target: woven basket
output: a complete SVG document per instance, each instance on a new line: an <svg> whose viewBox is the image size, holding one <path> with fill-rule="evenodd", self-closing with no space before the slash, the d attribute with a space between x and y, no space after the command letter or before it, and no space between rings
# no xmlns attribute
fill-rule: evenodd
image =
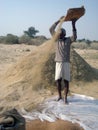
<svg viewBox="0 0 98 130"><path fill-rule="evenodd" d="M67 12L67 14L65 18L65 21L72 21L74 19L78 19L85 14L85 9L83 5L82 7L78 8L70 8Z"/></svg>

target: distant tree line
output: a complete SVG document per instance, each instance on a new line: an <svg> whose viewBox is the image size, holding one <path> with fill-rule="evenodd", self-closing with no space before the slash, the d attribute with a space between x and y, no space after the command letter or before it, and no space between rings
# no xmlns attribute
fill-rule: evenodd
<svg viewBox="0 0 98 130"><path fill-rule="evenodd" d="M79 39L74 43L72 45L73 48L80 49L94 49L98 50L98 41L96 40L92 40L92 41L88 39L84 39L86 38L83 39Z"/></svg>
<svg viewBox="0 0 98 130"><path fill-rule="evenodd" d="M90 45L92 43L98 43L98 41L96 40L92 40L92 41L88 39L82 38L84 39L79 39L76 41L81 43L82 42L88 43L86 44Z"/></svg>
<svg viewBox="0 0 98 130"><path fill-rule="evenodd" d="M19 37L15 35L11 34L7 34L6 36L0 36L0 43L11 44L22 44L20 43L29 44L35 44L33 45L37 44L36 45L42 44L39 42L43 42L48 39L44 36L36 36L36 34L40 31L37 30L33 27L29 27L28 30L24 31L24 34L23 35ZM38 41L35 40L36 38L37 40Z"/></svg>
<svg viewBox="0 0 98 130"><path fill-rule="evenodd" d="M36 36L37 33L39 33L39 30L36 30L34 26L33 28L32 26L27 29L28 30L23 31L23 35L19 37L15 35L11 34L7 34L6 36L0 36L0 43L11 44L19 44L23 43L26 44L39 45L43 43L43 42L47 40L48 39L44 36ZM85 39L79 39L75 42L78 43L82 44L83 47L83 44L81 43L84 43L88 46L90 47L92 43L98 43L98 41L94 40L92 41L88 39L83 38Z"/></svg>

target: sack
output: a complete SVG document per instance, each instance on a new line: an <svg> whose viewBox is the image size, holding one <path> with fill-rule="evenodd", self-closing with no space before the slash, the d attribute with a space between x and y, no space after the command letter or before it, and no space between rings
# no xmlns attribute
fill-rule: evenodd
<svg viewBox="0 0 98 130"><path fill-rule="evenodd" d="M25 130L25 118L20 115L16 109L11 109L11 110L4 112L1 117L2 117L2 120L0 122L0 130Z"/></svg>

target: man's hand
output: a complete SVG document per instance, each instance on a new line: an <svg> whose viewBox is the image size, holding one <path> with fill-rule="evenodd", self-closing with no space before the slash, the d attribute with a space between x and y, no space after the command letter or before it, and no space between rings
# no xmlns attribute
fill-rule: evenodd
<svg viewBox="0 0 98 130"><path fill-rule="evenodd" d="M77 32L76 29L75 24L77 20L78 19L72 19L72 29L73 31L72 42L76 41L77 36Z"/></svg>
<svg viewBox="0 0 98 130"><path fill-rule="evenodd" d="M72 19L72 24L75 24L78 19L74 18L76 19Z"/></svg>
<svg viewBox="0 0 98 130"><path fill-rule="evenodd" d="M62 17L61 16L59 20L55 22L56 25L62 20L66 18L63 16Z"/></svg>
<svg viewBox="0 0 98 130"><path fill-rule="evenodd" d="M59 20L59 21L64 20L65 20L65 16L61 16Z"/></svg>

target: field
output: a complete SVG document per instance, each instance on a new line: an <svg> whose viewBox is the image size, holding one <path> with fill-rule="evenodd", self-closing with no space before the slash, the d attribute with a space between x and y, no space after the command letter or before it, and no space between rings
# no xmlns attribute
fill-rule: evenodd
<svg viewBox="0 0 98 130"><path fill-rule="evenodd" d="M0 75L2 75L5 71L6 73L6 71L11 65L16 63L19 59L27 55L36 48L36 46L21 44L22 45L15 44L17 45L10 45L0 44Z"/></svg>
<svg viewBox="0 0 98 130"><path fill-rule="evenodd" d="M18 108L18 109L23 108L29 111L38 103L45 101L43 100L50 96L57 95L57 93L56 91L52 93L47 90L47 91L42 89L42 92L41 90L37 90L37 92L34 92L32 89L33 87L26 83L22 82L19 83L21 84L17 84L17 81L16 84L15 84L11 86L11 83L10 85L3 87L0 83L1 88L1 92L0 99L1 102L0 107L0 112L5 110L11 108L12 106ZM15 64L17 68L18 67L17 64L18 61L22 61L22 58L23 60L25 56L27 59L29 54L29 57L31 53L36 52L34 51L38 48L37 46L21 44L11 45L0 44L0 81L2 78L2 76L6 75L7 70L9 73L9 68L13 67ZM92 81L86 82L80 81L78 82L74 81L70 83L70 92L72 93L76 93L83 94L94 97L98 99L98 80L94 80ZM92 49L75 49L75 50L89 65L97 70L98 70L98 50ZM27 129L30 130L33 128L36 129L36 125L34 124L39 123L41 125L40 129L42 130L45 126L45 125L50 128L50 127L55 128L56 126L56 129L58 128L56 122L51 124L52 123L43 122L43 123L38 120L36 121L37 120L33 121L29 124L27 124ZM63 124L62 127L63 129L63 126L67 128L67 127L71 130L72 130L77 127L78 127L71 123L65 122L59 120L59 124L60 122ZM23 63L24 64L28 66L29 58L28 60L27 64L26 62L26 58ZM30 70L26 70L28 71L23 71L26 73L30 72ZM82 130L82 128L76 128L80 130L80 129ZM18 65L21 67L19 63ZM5 81L3 82L6 82L6 78ZM31 65L33 65L32 62ZM36 70L34 71L39 71L37 70ZM42 51L42 48L41 49ZM31 56L32 58L32 55ZM30 61L31 63L31 60ZM20 72L20 69L19 70ZM36 75L36 72L35 73Z"/></svg>
<svg viewBox="0 0 98 130"><path fill-rule="evenodd" d="M9 68L14 64L16 64L18 60L19 60L33 52L35 49L36 51L37 46L21 44L19 46L18 44L14 45L10 45L0 44L0 74L1 78L2 76L8 69ZM95 97L96 98L98 98L98 81L94 80L96 81L89 82L85 83L87 82L80 82L70 83L71 89L72 92L81 93L79 94L84 94ZM92 49L75 49L75 50L80 56L84 58L84 60L94 68L98 69L98 50Z"/></svg>
<svg viewBox="0 0 98 130"><path fill-rule="evenodd" d="M71 90L78 93L83 94L97 98L98 98L98 80L94 80L90 82L81 82L75 83L77 82L73 83L75 84L71 83L72 88L71 86ZM78 54L82 57L83 57L86 62L92 67L96 69L97 72L98 70L98 50L92 49L75 49Z"/></svg>

